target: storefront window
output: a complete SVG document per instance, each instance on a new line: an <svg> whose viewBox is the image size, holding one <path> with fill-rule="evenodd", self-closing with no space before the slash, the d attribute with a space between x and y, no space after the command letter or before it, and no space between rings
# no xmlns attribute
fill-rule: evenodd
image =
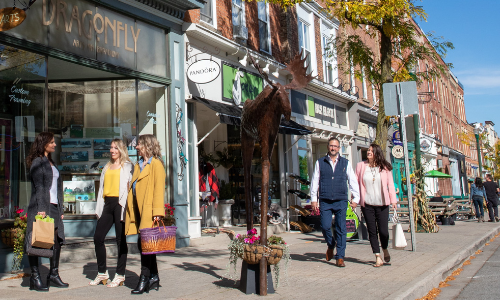
<svg viewBox="0 0 500 300"><path fill-rule="evenodd" d="M9 218L13 216L14 207L19 206L26 210L31 192L31 185L25 160L27 154L37 134L43 130L45 109L44 100L47 63L46 57L33 53L0 44L0 97L1 101L0 106L0 218Z"/></svg>
<svg viewBox="0 0 500 300"><path fill-rule="evenodd" d="M36 54L31 52L0 44L0 96L3 100L0 105L0 218L12 217L15 205L27 209L31 193L29 170L25 164L25 159L37 134L45 130L54 133L57 146L53 158L58 167L63 180L64 200L64 209L66 214L95 214L95 202L98 191L100 172L109 159L109 149L112 138L121 138L128 145L130 158L134 161L138 160L134 146L137 134L153 134L159 139L164 160L168 149L167 144L167 101L164 85L140 80Z"/></svg>

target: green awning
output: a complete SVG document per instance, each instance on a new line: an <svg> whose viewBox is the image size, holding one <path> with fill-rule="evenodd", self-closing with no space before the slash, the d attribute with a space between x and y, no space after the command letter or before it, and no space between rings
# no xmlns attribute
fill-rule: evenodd
<svg viewBox="0 0 500 300"><path fill-rule="evenodd" d="M452 178L452 176L441 172L436 170L434 170L427 172L425 175L425 177L438 178Z"/></svg>

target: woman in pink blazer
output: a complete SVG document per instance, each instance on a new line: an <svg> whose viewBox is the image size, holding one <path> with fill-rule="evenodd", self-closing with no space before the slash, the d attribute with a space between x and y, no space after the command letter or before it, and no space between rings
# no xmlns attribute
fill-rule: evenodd
<svg viewBox="0 0 500 300"><path fill-rule="evenodd" d="M368 160L358 163L356 169L356 174L360 187L360 203L362 212L365 218L371 246L376 258L376 262L373 267L379 267L384 264L380 255L380 250L377 232L379 233L382 249L384 253L384 259L387 264L390 260L388 249L389 234L388 230L389 208L390 204L395 209L397 201L392 173L392 166L384 157L382 150L378 145L372 143L367 153Z"/></svg>

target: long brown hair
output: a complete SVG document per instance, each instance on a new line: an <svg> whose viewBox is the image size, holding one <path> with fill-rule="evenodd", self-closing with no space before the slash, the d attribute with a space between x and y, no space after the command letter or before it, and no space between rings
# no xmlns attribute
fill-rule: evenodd
<svg viewBox="0 0 500 300"><path fill-rule="evenodd" d="M386 160L383 154L383 152L380 146L376 144L371 144L370 147L372 148L372 152L373 152L375 166L380 167L380 172L384 169L391 171L393 168L391 164Z"/></svg>
<svg viewBox="0 0 500 300"><path fill-rule="evenodd" d="M475 185L477 188L481 188L483 187L483 183L481 178L480 177L476 177L475 181Z"/></svg>
<svg viewBox="0 0 500 300"><path fill-rule="evenodd" d="M154 157L158 159L162 164L165 168L165 164L162 158L161 151L160 143L159 142L154 135L150 134L139 135L139 141L144 148L144 150L143 150L148 157Z"/></svg>
<svg viewBox="0 0 500 300"><path fill-rule="evenodd" d="M30 168L32 163L35 159L39 157L43 157L45 154L45 147L51 142L54 137L54 134L50 132L41 132L41 133L37 135L34 142L31 147L30 151L26 159L26 163L28 168ZM54 163L51 157L51 153L48 153L48 158L50 162Z"/></svg>

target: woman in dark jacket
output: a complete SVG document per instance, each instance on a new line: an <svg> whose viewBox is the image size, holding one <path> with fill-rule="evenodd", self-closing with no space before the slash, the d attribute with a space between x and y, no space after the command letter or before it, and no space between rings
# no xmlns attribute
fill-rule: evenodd
<svg viewBox="0 0 500 300"><path fill-rule="evenodd" d="M56 166L51 157L51 153L55 151L56 146L53 133L43 132L36 137L26 161L28 167L30 167L30 172L32 192L27 212L27 226L25 240L25 248L28 256L31 269L30 290L44 291L48 291L50 283L58 287L68 287L69 285L61 280L58 270L61 246L65 241L63 218L63 194L62 181ZM33 225L36 215L48 215L54 219L54 245L52 249L44 249L31 246ZM47 280L47 285L44 285L41 279L39 269L39 257L50 257L50 270Z"/></svg>
<svg viewBox="0 0 500 300"><path fill-rule="evenodd" d="M484 222L484 215L483 202L487 199L486 194L485 188L484 188L482 180L480 177L476 177L475 181L476 182L471 185L470 200L473 201L475 207L476 215L478 222Z"/></svg>

